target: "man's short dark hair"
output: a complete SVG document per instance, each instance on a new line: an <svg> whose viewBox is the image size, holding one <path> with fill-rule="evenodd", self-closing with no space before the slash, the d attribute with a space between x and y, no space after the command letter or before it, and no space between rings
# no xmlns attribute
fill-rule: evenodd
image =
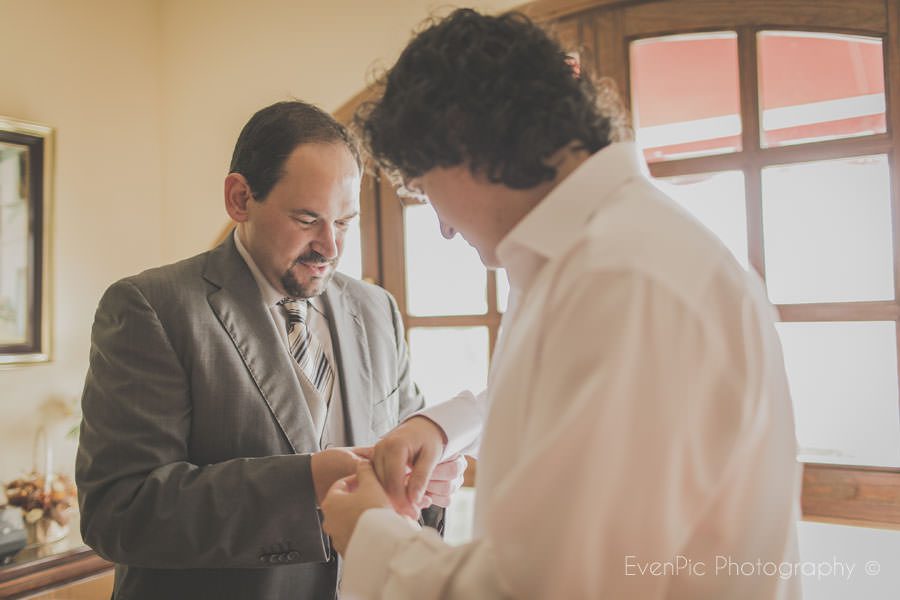
<svg viewBox="0 0 900 600"><path fill-rule="evenodd" d="M554 153L573 142L592 154L614 140L619 128L615 106L601 106L600 93L584 69L577 73L563 48L554 38L519 12L488 17L470 9L460 9L420 32L407 46L394 66L380 79L380 98L361 106L354 121L371 156L393 177L408 181L435 168L466 164L472 173L484 175L489 181L518 189L530 188L556 178L556 170L546 162Z"/></svg>
<svg viewBox="0 0 900 600"><path fill-rule="evenodd" d="M357 166L361 168L360 154L356 142L347 129L327 113L315 106L301 101L282 101L257 111L242 129L235 146L229 172L244 175L257 202L264 200L283 174L284 163L297 146L310 143L344 143L356 160Z"/></svg>

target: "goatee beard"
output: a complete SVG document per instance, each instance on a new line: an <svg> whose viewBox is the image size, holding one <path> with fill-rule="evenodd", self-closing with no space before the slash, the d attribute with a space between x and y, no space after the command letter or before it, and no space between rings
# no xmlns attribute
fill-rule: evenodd
<svg viewBox="0 0 900 600"><path fill-rule="evenodd" d="M281 278L281 282L284 289L290 297L307 299L321 294L334 275L334 261L329 260L315 251L312 251L307 254L301 256L295 261L294 265L302 263L317 265L329 264L333 267L322 278L312 278L306 284L302 283L298 280L290 269L283 274Z"/></svg>

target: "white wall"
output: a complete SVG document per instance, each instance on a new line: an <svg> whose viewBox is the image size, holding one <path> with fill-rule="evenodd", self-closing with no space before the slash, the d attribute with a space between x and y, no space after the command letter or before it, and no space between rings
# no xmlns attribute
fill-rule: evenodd
<svg viewBox="0 0 900 600"><path fill-rule="evenodd" d="M153 0L108 1L0 0L0 115L44 123L56 128L55 214L53 238L55 343L53 363L0 370L0 481L8 479L31 465L31 442L40 420L39 405L50 398L74 399L80 395L86 369L93 313L102 290L115 279L158 263L161 259L162 206L159 71L159 5ZM75 443L61 439L55 440L62 465L70 465Z"/></svg>
<svg viewBox="0 0 900 600"><path fill-rule="evenodd" d="M90 328L98 299L106 286L121 277L206 250L226 223L220 189L238 131L254 111L277 100L298 97L333 111L365 86L371 65L389 66L409 38L413 28L436 9L446 12L448 5L429 0L0 0L0 115L46 123L57 129L55 249L55 358L50 364L0 370L0 482L31 465L31 439L44 417L38 407L51 398L76 399L80 394L87 365ZM75 444L57 438L58 461L70 472ZM502 10L520 3L508 0L483 0L467 4L486 10Z"/></svg>

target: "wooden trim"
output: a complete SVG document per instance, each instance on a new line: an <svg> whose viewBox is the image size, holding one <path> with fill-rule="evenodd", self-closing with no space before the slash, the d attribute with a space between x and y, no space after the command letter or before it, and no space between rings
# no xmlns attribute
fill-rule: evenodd
<svg viewBox="0 0 900 600"><path fill-rule="evenodd" d="M499 326L500 318L500 314L482 314L480 315L455 315L421 316L407 315L407 329L418 327L486 327Z"/></svg>
<svg viewBox="0 0 900 600"><path fill-rule="evenodd" d="M669 177L681 175L727 171L746 170L748 166L760 168L790 164L864 156L887 154L893 151L896 145L887 134L879 134L871 136L858 137L760 149L755 152L747 149L733 153L672 160L650 163L648 166L652 177ZM741 144L747 143L745 137ZM742 112L742 119L746 118Z"/></svg>
<svg viewBox="0 0 900 600"><path fill-rule="evenodd" d="M895 302L900 303L900 135L897 130L900 126L900 3L896 0L885 0L888 24L887 39L883 45L885 50L885 80L887 132L894 139L889 155L889 166L891 181L891 212L894 261L893 267L895 296ZM896 322L897 339L898 381L900 383L900 315Z"/></svg>
<svg viewBox="0 0 900 600"><path fill-rule="evenodd" d="M511 10L521 12L538 23L547 23L589 11L598 10L604 10L654 3L662 2L666 0L536 0L527 4L519 5Z"/></svg>
<svg viewBox="0 0 900 600"><path fill-rule="evenodd" d="M890 153L893 144L887 134L877 134L869 136L845 138L841 139L785 146L766 148L759 151L757 157L759 167L828 160Z"/></svg>
<svg viewBox="0 0 900 600"><path fill-rule="evenodd" d="M407 332L411 324L407 318L407 296L403 205L387 177L380 177L378 186L380 225L380 252L382 259L382 286L395 297L401 315L404 319Z"/></svg>
<svg viewBox="0 0 900 600"><path fill-rule="evenodd" d="M679 0L665 3L643 4L625 9L625 37L656 36L702 29L713 29L724 30L750 26L758 28L781 27L800 27L806 30L815 29L833 29L835 23L839 23L842 31L880 35L887 30L884 0L817 0L813 2L806 0L740 0Z"/></svg>
<svg viewBox="0 0 900 600"><path fill-rule="evenodd" d="M781 320L785 322L822 322L845 321L892 321L900 319L900 307L895 301L868 301L866 302L844 302L805 304L783 304L777 306Z"/></svg>
<svg viewBox="0 0 900 600"><path fill-rule="evenodd" d="M837 518L876 525L891 524L900 526L900 469L885 469L850 467L835 465L805 464L803 475L802 510L804 518L814 517Z"/></svg>
<svg viewBox="0 0 900 600"><path fill-rule="evenodd" d="M49 557L28 562L24 564L4 567L0 568L0 598L19 598L43 590L73 582L94 575L111 570L114 565L97 555L87 547L81 548Z"/></svg>
<svg viewBox="0 0 900 600"><path fill-rule="evenodd" d="M369 173L365 173L361 182L360 195L360 224L362 267L362 276L364 280L379 285L383 285L383 264L381 248L379 242L380 221L379 182L377 177Z"/></svg>
<svg viewBox="0 0 900 600"><path fill-rule="evenodd" d="M499 312L497 295L498 285L497 281L498 271L489 269L486 269L487 285L487 296L488 314L491 320L488 326L489 337L488 342L488 355L489 365L492 358L499 330L499 324L502 317L501 313Z"/></svg>
<svg viewBox="0 0 900 600"><path fill-rule="evenodd" d="M651 176L658 178L671 177L681 175L710 173L726 171L744 171L748 161L743 152L731 153L671 160L649 163L648 166Z"/></svg>
<svg viewBox="0 0 900 600"><path fill-rule="evenodd" d="M338 108L332 114L335 119L346 126L352 126L352 120L356 111L364 102L375 99L376 95L376 87L369 83L365 88L357 93Z"/></svg>
<svg viewBox="0 0 900 600"><path fill-rule="evenodd" d="M589 17L590 26L585 28L586 34L593 37L595 71L598 77L611 79L618 89L619 95L626 110L631 111L631 102L628 42L622 38L623 20L621 11L613 11L595 14Z"/></svg>
<svg viewBox="0 0 900 600"><path fill-rule="evenodd" d="M742 150L737 157L744 160L745 210L749 265L765 280L764 224L763 219L761 171L755 160L760 153L760 127L758 61L756 33L752 27L742 27L737 30L740 110L742 128L741 139Z"/></svg>

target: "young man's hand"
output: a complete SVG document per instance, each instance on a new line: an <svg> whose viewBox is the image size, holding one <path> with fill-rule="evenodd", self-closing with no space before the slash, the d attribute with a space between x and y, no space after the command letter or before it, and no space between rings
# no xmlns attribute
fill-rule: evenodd
<svg viewBox="0 0 900 600"><path fill-rule="evenodd" d="M419 508L431 503L424 498L433 471L441 459L447 441L443 430L427 417L417 416L406 421L384 436L375 446L372 455L372 466L395 510L399 513L414 519L418 518ZM448 489L443 486L436 490L438 498L447 495L440 492Z"/></svg>

